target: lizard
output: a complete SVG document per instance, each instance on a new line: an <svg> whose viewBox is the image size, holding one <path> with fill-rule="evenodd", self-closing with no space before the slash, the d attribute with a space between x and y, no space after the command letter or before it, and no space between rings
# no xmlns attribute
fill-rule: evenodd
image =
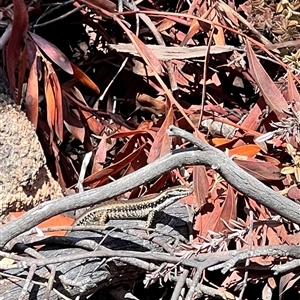
<svg viewBox="0 0 300 300"><path fill-rule="evenodd" d="M72 227L84 225L105 225L109 219L140 219L148 217L144 228L149 228L151 225L155 215L157 212L162 210L176 201L191 194L194 190L185 186L176 186L167 189L158 194L154 194L128 200L109 200L89 209L76 219L72 225Z"/></svg>

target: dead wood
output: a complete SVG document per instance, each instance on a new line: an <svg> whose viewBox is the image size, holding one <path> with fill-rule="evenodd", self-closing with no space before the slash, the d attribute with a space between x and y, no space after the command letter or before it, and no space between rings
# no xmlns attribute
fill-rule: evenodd
<svg viewBox="0 0 300 300"><path fill-rule="evenodd" d="M108 223L109 227L102 231L90 231L72 232L66 237L51 237L45 238L38 243L50 244L39 250L39 262L44 261L47 266L37 266L35 273L29 283L25 299L43 299L47 293L47 286L51 280L49 269L55 269L53 286L49 292L50 299L58 299L60 293L74 300L75 296L83 297L91 294L97 290L119 286L133 286L136 281L143 279L146 271L153 271L158 268L155 262L155 253L161 253L167 251L173 252L181 241L187 243L188 233L188 223L187 210L183 204L176 203L157 215L155 219L155 231L147 233L143 228L144 221L138 220L113 220ZM15 299L19 297L30 269L30 267L4 271L5 275L0 282L0 294L7 299ZM150 261L132 257L122 258L97 257L76 260L77 255L88 255L92 249L96 250L103 250L107 255L110 250L121 250L125 253L131 251L145 252L145 259L149 252L154 253ZM69 257L70 261L62 261L56 264L47 263L49 258ZM34 244L29 237L24 237L17 240L30 246ZM18 244L15 249L21 250L25 248ZM138 226L141 230L136 229Z"/></svg>
<svg viewBox="0 0 300 300"><path fill-rule="evenodd" d="M0 234L3 238L0 242L0 247L2 247L13 238L35 226L52 216L71 210L89 206L114 197L119 195L135 187L150 181L165 173L183 165L205 165L214 169L224 177L226 181L240 192L262 204L285 218L299 224L300 216L299 205L291 200L279 194L255 178L239 167L221 151L213 147L203 143L188 133L172 126L170 134L181 136L198 145L202 149L194 148L183 151L176 151L159 159L148 165L120 179L101 187L75 195L65 197L63 201L60 199L49 201L41 204L28 212L20 218L1 227L0 228Z"/></svg>

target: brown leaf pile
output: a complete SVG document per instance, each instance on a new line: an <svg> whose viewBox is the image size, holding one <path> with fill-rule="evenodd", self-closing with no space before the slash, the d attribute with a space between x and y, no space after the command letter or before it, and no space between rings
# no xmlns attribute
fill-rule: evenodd
<svg viewBox="0 0 300 300"><path fill-rule="evenodd" d="M64 8L45 10L45 3L26 6L21 0L14 0L13 11L10 6L3 10L2 19L12 23L10 38L5 51L5 61L11 88L15 91L15 100L24 106L28 117L35 126L53 172L64 189L73 189L79 178L83 159L87 152L93 152L82 183L85 188L98 187L133 172L178 147L186 147L181 140L170 139L165 130L173 124L192 132L201 139L224 151L242 168L279 192L295 200L299 200L300 164L299 138L300 126L300 109L298 56L293 47L299 44L297 33L286 36L289 29L297 27L299 3L274 5L249 1L239 5L232 2L227 4L221 0L207 1L148 1L124 2L120 6L110 0L79 0ZM199 166L188 168L185 174L175 170L151 183L150 191L156 192L178 179L183 183L194 183L194 199L188 199L199 211L194 224L196 235L191 247L201 252L248 248L250 246L279 245L283 244L294 245L299 243L298 227L284 222L262 206L240 194L225 182L215 171ZM249 275L251 280L263 282L262 300L278 286L271 273L263 276L258 272ZM233 290L243 278L243 271L234 270L217 285ZM290 273L281 278L279 294L291 288L299 275ZM267 270L276 258L260 257L250 261Z"/></svg>

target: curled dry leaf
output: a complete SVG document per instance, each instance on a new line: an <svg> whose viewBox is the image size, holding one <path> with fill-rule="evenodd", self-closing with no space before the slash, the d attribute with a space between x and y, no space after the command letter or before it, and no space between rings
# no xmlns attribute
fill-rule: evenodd
<svg viewBox="0 0 300 300"><path fill-rule="evenodd" d="M213 39L216 45L223 46L226 44L224 33L224 29L222 27L218 26L215 26L213 32ZM212 21L216 24L220 24L218 12L216 9L212 9L210 16Z"/></svg>
<svg viewBox="0 0 300 300"><path fill-rule="evenodd" d="M29 76L27 84L26 98L25 99L26 114L29 120L31 121L35 128L37 128L38 118L38 108L39 104L38 100L39 94L38 80L37 67L37 57L36 55L30 69Z"/></svg>
<svg viewBox="0 0 300 300"><path fill-rule="evenodd" d="M59 81L53 68L49 62L45 62L45 71L44 75L45 79L44 81L45 87L45 94L47 105L47 119L49 127L50 128L54 127L57 137L63 142L63 115L62 98L62 94L60 86Z"/></svg>
<svg viewBox="0 0 300 300"><path fill-rule="evenodd" d="M100 91L97 85L82 71L78 68L75 64L71 63L72 68L74 72L74 76L76 80L77 80L96 94L100 94Z"/></svg>
<svg viewBox="0 0 300 300"><path fill-rule="evenodd" d="M141 108L140 109L148 111L156 115L161 115L165 113L165 103L163 100L159 99L156 98L156 99L146 94L138 94L136 98L136 101L137 107Z"/></svg>

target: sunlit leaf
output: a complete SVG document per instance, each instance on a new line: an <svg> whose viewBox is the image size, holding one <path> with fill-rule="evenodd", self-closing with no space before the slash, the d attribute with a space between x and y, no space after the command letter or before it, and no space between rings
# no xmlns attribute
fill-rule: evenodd
<svg viewBox="0 0 300 300"><path fill-rule="evenodd" d="M167 133L167 129L173 124L174 113L172 108L170 107L167 114L166 113L165 119L156 136L151 148L148 159L148 163L152 162L158 158L163 156L170 152L171 146L171 139Z"/></svg>
<svg viewBox="0 0 300 300"><path fill-rule="evenodd" d="M38 108L39 102L38 104L39 90L38 82L37 65L37 58L36 56L31 66L27 85L26 97L25 100L26 114L29 120L31 121L35 128L37 128L38 118Z"/></svg>
<svg viewBox="0 0 300 300"><path fill-rule="evenodd" d="M77 80L85 86L89 88L90 90L96 94L99 94L100 92L100 91L97 85L82 71L78 68L75 64L71 63L72 68L74 72L74 76L76 80Z"/></svg>
<svg viewBox="0 0 300 300"><path fill-rule="evenodd" d="M249 42L246 39L247 49L247 54L251 73L255 81L259 87L261 92L263 95L266 102L276 114L282 115L284 110L288 109L287 103L282 94L266 72L258 60Z"/></svg>

